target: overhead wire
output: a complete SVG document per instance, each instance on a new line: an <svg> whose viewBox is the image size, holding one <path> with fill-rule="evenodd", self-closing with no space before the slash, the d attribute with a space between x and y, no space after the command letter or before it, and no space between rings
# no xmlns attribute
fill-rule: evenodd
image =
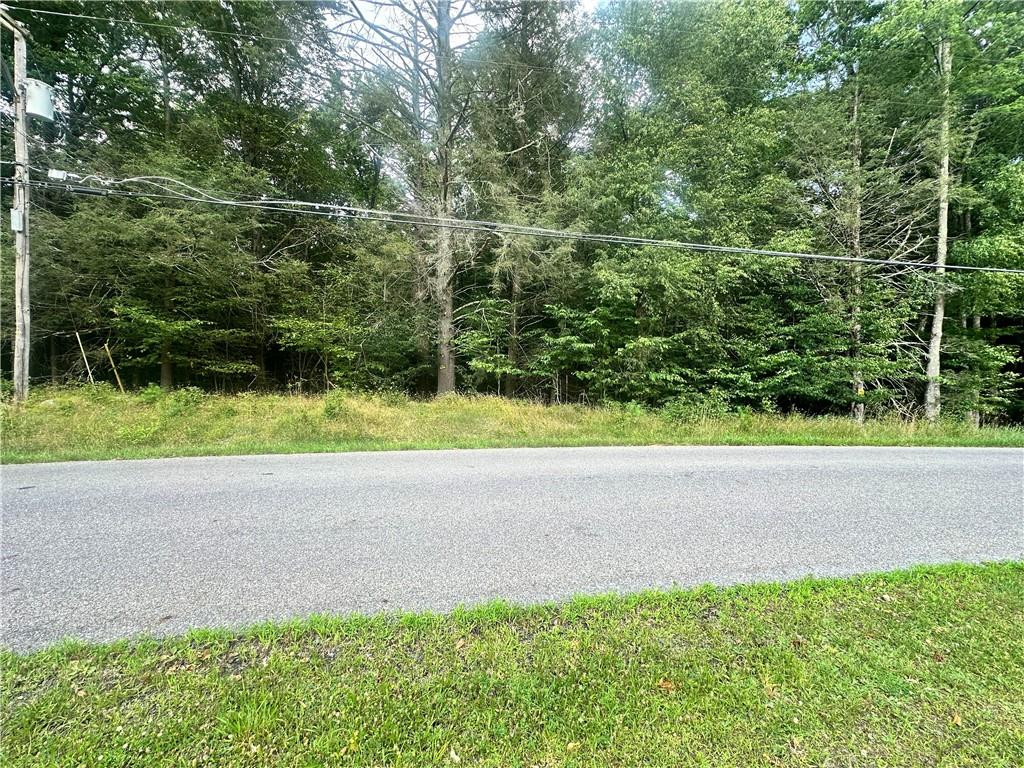
<svg viewBox="0 0 1024 768"><path fill-rule="evenodd" d="M88 178L96 178L101 187L78 184L50 184L50 188L62 188L71 193L98 195L113 193L140 198L151 197L285 213L376 221L397 225L435 228L618 245L659 248L707 253L748 255L764 257L899 267L905 269L935 269L933 263L775 250L671 240L554 229L494 221L445 217L405 212L365 208L351 205L265 198L233 199L211 193L176 179L157 176L108 179L91 174ZM958 264L946 264L946 271L985 272L1012 274L1024 274L1024 269ZM108 188L134 184L147 184L164 191L157 193ZM174 184L197 194L175 193Z"/></svg>
<svg viewBox="0 0 1024 768"><path fill-rule="evenodd" d="M196 32L213 35L251 40L263 40L272 42L297 43L295 39L256 34L216 30L203 27L194 27L156 22L148 22L135 20L56 11L16 6L8 6L11 10L22 11L32 14L39 14L69 18L75 18L119 24L177 30L185 32ZM521 62L505 62L504 65L537 70L560 71L556 68L532 65ZM491 60L471 57L458 57L463 61L478 63L491 63Z"/></svg>
<svg viewBox="0 0 1024 768"><path fill-rule="evenodd" d="M734 253L791 258L842 260L863 263L885 263L904 266L934 266L926 263L836 256L829 254L815 254L706 244L630 236L568 231L486 220L440 217L397 211L383 211L352 206L294 200L260 198L252 200L230 200L232 204L282 206L319 209L330 208L351 215L417 225L441 224L447 226L474 227L479 231L496 232L526 236L549 237L616 244L687 249L706 252ZM176 179L152 177L132 177L120 180L124 183L140 182L153 184L155 179L184 187L210 202L229 202L226 198L213 195ZM972 265L955 265L951 268L980 269ZM171 191L168 187L156 184L166 191Z"/></svg>
<svg viewBox="0 0 1024 768"><path fill-rule="evenodd" d="M18 6L7 6L12 10L35 14L109 22L110 23L178 30L183 31L200 31L207 34L256 40L265 40L275 42L295 43L295 39L215 30L205 28L192 28L178 25L156 22L148 22L129 19L119 19L115 18L48 10L37 8L30 8Z"/></svg>

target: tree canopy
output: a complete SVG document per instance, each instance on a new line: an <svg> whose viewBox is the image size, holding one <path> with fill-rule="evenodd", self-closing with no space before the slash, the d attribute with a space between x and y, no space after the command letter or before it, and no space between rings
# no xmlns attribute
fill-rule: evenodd
<svg viewBox="0 0 1024 768"><path fill-rule="evenodd" d="M1024 269L1024 7L994 0L607 2L595 8L536 0L466 0L19 2L11 12L30 27L29 75L54 84L58 121L32 125L33 180L44 183L46 168L71 170L107 195L43 184L33 188L33 380L81 380L86 376L81 346L95 376L112 378L111 357L128 385L193 385L230 391L263 388L315 391L338 387L443 393L454 388L563 402L619 401L700 414L743 409L865 415L924 413L926 390L940 398L943 415L981 422L1024 420L1024 278L1019 275L921 268L939 262ZM259 206L270 199L658 239L916 263L906 267L695 251L391 222ZM89 178L163 177L240 204L217 204L170 182L98 185ZM7 373L13 332L12 301L3 301L0 358ZM11 110L1 112L5 161L13 132ZM13 274L9 231L3 232L3 271ZM6 32L1 41L5 66L12 46Z"/></svg>

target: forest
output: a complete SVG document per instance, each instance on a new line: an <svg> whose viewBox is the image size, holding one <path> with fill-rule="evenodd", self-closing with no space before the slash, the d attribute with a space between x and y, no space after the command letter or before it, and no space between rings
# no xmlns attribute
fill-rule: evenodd
<svg viewBox="0 0 1024 768"><path fill-rule="evenodd" d="M1024 269L1024 5L1014 2L782 0L562 3L527 0L464 0L19 2L9 11L29 28L28 72L54 87L57 119L32 124L32 383L114 382L114 365L126 388L196 386L211 391L401 391L419 396L460 390L547 402L620 403L715 415L740 411L963 420L976 425L1024 421L1024 275L943 269L945 264ZM531 228L899 262L878 264L698 250L530 233ZM13 248L4 213L1 367L11 377ZM10 83L3 81L3 209L10 209L13 130ZM516 225L522 234L480 225L435 225L441 219ZM4 33L1 54L8 68L12 39ZM50 178L49 169L67 171L74 184Z"/></svg>

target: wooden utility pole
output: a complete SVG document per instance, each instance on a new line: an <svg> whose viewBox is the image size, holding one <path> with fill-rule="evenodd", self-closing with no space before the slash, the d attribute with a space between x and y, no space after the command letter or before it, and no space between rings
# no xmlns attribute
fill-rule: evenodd
<svg viewBox="0 0 1024 768"><path fill-rule="evenodd" d="M942 112L940 125L939 146L940 157L938 187L938 221L935 272L938 282L933 313L926 371L927 384L924 403L926 420L934 422L939 418L941 407L941 351L945 305L945 292L942 282L944 278L948 244L948 220L950 173L950 85L952 62L951 41L945 36L939 42L938 52L940 77L942 92Z"/></svg>
<svg viewBox="0 0 1024 768"><path fill-rule="evenodd" d="M14 205L11 214L11 226L15 233L15 325L13 385L14 402L22 402L27 398L29 382L29 345L31 328L29 294L30 261L29 238L29 165L27 136L28 130L28 117L26 105L27 34L22 25L4 11L0 9L0 25L10 30L14 37L14 67L13 80L15 131Z"/></svg>

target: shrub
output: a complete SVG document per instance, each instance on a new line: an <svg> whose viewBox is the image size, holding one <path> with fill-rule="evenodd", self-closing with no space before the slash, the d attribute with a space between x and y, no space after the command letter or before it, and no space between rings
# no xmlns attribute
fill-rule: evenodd
<svg viewBox="0 0 1024 768"><path fill-rule="evenodd" d="M713 388L707 392L691 392L682 394L667 403L661 410L662 415L669 420L677 422L689 422L726 417L736 412L729 402L727 395L717 388Z"/></svg>
<svg viewBox="0 0 1024 768"><path fill-rule="evenodd" d="M612 400L604 400L599 402L599 406L604 410L609 412L631 416L641 416L647 413L647 410L643 404L634 401L624 402Z"/></svg>
<svg viewBox="0 0 1024 768"><path fill-rule="evenodd" d="M119 393L111 383L101 382L90 383L81 385L80 391L88 401L99 403L109 402L115 399Z"/></svg>
<svg viewBox="0 0 1024 768"><path fill-rule="evenodd" d="M138 397L144 404L154 404L160 401L164 398L166 393L159 385L151 383L138 392Z"/></svg>
<svg viewBox="0 0 1024 768"><path fill-rule="evenodd" d="M175 390L171 395L172 401L183 406L192 406L200 404L207 395L202 389L193 386L189 386Z"/></svg>
<svg viewBox="0 0 1024 768"><path fill-rule="evenodd" d="M349 401L350 394L341 390L333 390L326 395L324 399L324 416L328 419L332 420L342 418L351 413L351 409Z"/></svg>
<svg viewBox="0 0 1024 768"><path fill-rule="evenodd" d="M206 396L204 391L196 387L189 386L178 389L169 394L166 400L166 406L163 413L167 416L177 416L190 412L204 400Z"/></svg>

